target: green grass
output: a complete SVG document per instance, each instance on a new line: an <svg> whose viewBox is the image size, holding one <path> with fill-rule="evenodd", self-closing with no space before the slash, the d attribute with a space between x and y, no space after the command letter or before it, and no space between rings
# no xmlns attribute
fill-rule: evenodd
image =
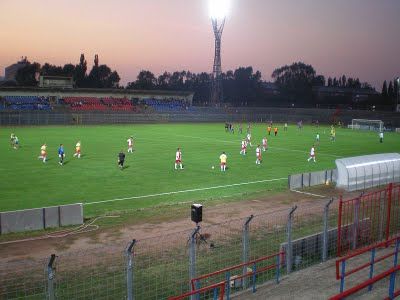
<svg viewBox="0 0 400 300"><path fill-rule="evenodd" d="M74 203L81 202L85 204L92 202L135 196L139 198L84 206L85 217L90 217L110 212L132 210L185 201L199 201L212 198L235 197L238 193L277 192L287 189L287 180L260 183L141 198L140 196L271 179L284 178L289 174L335 168L335 158L366 154L390 152L400 152L399 135L394 133L387 133L383 144L379 143L377 133L342 129L337 129L337 142L329 142L329 127L305 127L302 131L298 131L293 124L286 133L281 129L277 137L269 136L269 149L263 156L264 160L261 166L255 166L255 145L265 134L266 125L258 124L253 126L253 146L246 157L239 156L241 135L224 133L223 124L156 124L152 125L61 126L2 128L0 132L1 153L0 158L0 211L13 210ZM126 168L122 171L117 168L117 154L122 149L126 150L126 140L130 135L134 135L136 152L127 155ZM307 163L308 153L318 130L321 135L321 142L317 149L317 163ZM181 147L185 169L181 172L173 169L176 147ZM223 150L227 153L229 170L225 173L220 173L218 165L218 157ZM66 156L66 165L58 166L57 148L60 143L65 144ZM42 143L47 143L49 162L44 164L37 158ZM14 131L20 140L21 148L16 151L9 146L9 135ZM83 157L78 159L73 158L74 146L77 140L81 140Z"/></svg>

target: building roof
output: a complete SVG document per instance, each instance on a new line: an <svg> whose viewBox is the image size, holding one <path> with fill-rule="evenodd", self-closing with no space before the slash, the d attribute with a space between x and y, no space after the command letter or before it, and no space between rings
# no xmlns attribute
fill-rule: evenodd
<svg viewBox="0 0 400 300"><path fill-rule="evenodd" d="M338 87L320 86L313 86L313 88L312 88L314 92L323 93L333 93L352 94L358 94L371 95L375 95L379 93L376 90L364 89L358 88L360 89L342 87Z"/></svg>

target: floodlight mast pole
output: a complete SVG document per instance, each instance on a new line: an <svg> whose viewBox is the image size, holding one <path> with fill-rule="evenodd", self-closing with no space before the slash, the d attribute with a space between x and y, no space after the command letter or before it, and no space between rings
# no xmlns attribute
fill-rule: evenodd
<svg viewBox="0 0 400 300"><path fill-rule="evenodd" d="M214 59L212 79L211 96L211 106L215 106L219 105L222 101L223 95L222 80L221 76L222 72L221 63L221 40L225 22L225 16L219 24L218 18L212 18L212 25L215 38L215 54Z"/></svg>
<svg viewBox="0 0 400 300"><path fill-rule="evenodd" d="M400 77L397 77L397 88L396 103L395 112L399 112L398 108L399 104L400 90Z"/></svg>

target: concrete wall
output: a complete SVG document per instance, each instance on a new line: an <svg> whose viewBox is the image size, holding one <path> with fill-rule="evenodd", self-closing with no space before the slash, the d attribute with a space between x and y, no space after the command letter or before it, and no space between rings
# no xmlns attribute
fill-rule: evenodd
<svg viewBox="0 0 400 300"><path fill-rule="evenodd" d="M336 182L337 170L333 169L334 170L328 170L297 174L289 175L288 180L289 189L297 189L307 187L324 184L328 181L329 182Z"/></svg>
<svg viewBox="0 0 400 300"><path fill-rule="evenodd" d="M14 232L19 232L35 230L42 230L48 228L72 225L79 225L83 224L83 207L81 202L76 204L32 209L28 209L15 211L0 212L0 234L4 234Z"/></svg>

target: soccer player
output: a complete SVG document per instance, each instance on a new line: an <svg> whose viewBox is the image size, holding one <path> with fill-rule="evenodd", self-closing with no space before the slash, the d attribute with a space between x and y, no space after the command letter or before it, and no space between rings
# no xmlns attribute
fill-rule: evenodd
<svg viewBox="0 0 400 300"><path fill-rule="evenodd" d="M220 165L221 171L225 172L226 170L227 156L224 151L223 153L222 151L222 153L219 158L220 158Z"/></svg>
<svg viewBox="0 0 400 300"><path fill-rule="evenodd" d="M58 150L58 155L60 159L59 164L62 165L63 165L64 157L65 159L65 154L63 144L60 144L60 146Z"/></svg>
<svg viewBox="0 0 400 300"><path fill-rule="evenodd" d="M10 146L13 147L14 147L15 139L15 134L13 133L11 133L10 138Z"/></svg>
<svg viewBox="0 0 400 300"><path fill-rule="evenodd" d="M298 130L302 130L303 124L302 120L300 120L297 124Z"/></svg>
<svg viewBox="0 0 400 300"><path fill-rule="evenodd" d="M265 136L262 140L263 149L264 153L268 148L268 141L266 137Z"/></svg>
<svg viewBox="0 0 400 300"><path fill-rule="evenodd" d="M284 125L284 131L287 131L288 127L288 124L286 122Z"/></svg>
<svg viewBox="0 0 400 300"><path fill-rule="evenodd" d="M320 137L319 133L317 133L315 139L315 140L317 144L318 146L320 142Z"/></svg>
<svg viewBox="0 0 400 300"><path fill-rule="evenodd" d="M133 138L131 135L130 139L129 137L127 141L128 145L128 149L127 152L129 153L133 153Z"/></svg>
<svg viewBox="0 0 400 300"><path fill-rule="evenodd" d="M271 133L271 128L272 130L271 126L268 126L267 129L268 135L272 134Z"/></svg>
<svg viewBox="0 0 400 300"><path fill-rule="evenodd" d="M242 131L242 125L240 122L238 130L239 135L240 134L244 133Z"/></svg>
<svg viewBox="0 0 400 300"><path fill-rule="evenodd" d="M379 134L379 137L380 143L384 143L383 142L384 135L382 130Z"/></svg>
<svg viewBox="0 0 400 300"><path fill-rule="evenodd" d="M314 144L311 148L310 153L310 157L308 158L308 162L311 160L313 160L315 164L316 160L315 159L315 149Z"/></svg>
<svg viewBox="0 0 400 300"><path fill-rule="evenodd" d="M331 141L335 141L336 139L336 132L334 126L332 126L331 129Z"/></svg>
<svg viewBox="0 0 400 300"><path fill-rule="evenodd" d="M43 163L46 163L47 157L47 145L45 144L44 143L41 147L40 157L39 155L38 158L38 159L42 159Z"/></svg>
<svg viewBox="0 0 400 300"><path fill-rule="evenodd" d="M248 133L247 136L247 144L251 146L249 147L252 147L251 140L251 133Z"/></svg>
<svg viewBox="0 0 400 300"><path fill-rule="evenodd" d="M183 169L182 160L182 154L180 148L177 148L176 154L175 165L175 169L176 171L179 164L181 170Z"/></svg>
<svg viewBox="0 0 400 300"><path fill-rule="evenodd" d="M121 170L122 170L124 166L125 155L122 149L118 155L118 165Z"/></svg>
<svg viewBox="0 0 400 300"><path fill-rule="evenodd" d="M241 149L240 154L245 155L246 155L247 146L247 142L246 139L243 139L241 143Z"/></svg>
<svg viewBox="0 0 400 300"><path fill-rule="evenodd" d="M278 132L278 127L275 127L274 130L274 135L277 136Z"/></svg>
<svg viewBox="0 0 400 300"><path fill-rule="evenodd" d="M234 133L234 126L231 122L230 127L230 131L233 135Z"/></svg>
<svg viewBox="0 0 400 300"><path fill-rule="evenodd" d="M75 152L73 156L76 157L80 158L81 156L81 142L79 141L76 143Z"/></svg>
<svg viewBox="0 0 400 300"><path fill-rule="evenodd" d="M256 149L256 163L257 165L261 164L262 158L261 149L259 144Z"/></svg>
<svg viewBox="0 0 400 300"><path fill-rule="evenodd" d="M17 149L18 149L19 145L19 140L17 136L14 136L14 147L12 148Z"/></svg>

